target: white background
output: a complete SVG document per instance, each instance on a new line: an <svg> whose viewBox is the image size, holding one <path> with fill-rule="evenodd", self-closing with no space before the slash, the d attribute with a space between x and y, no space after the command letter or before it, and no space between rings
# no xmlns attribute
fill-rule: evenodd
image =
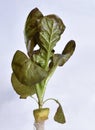
<svg viewBox="0 0 95 130"><path fill-rule="evenodd" d="M11 64L12 58L16 50L23 50L26 54L26 50L25 46L23 33L25 21L28 14L33 8L38 7L44 15L51 14L55 14L59 16L63 21L66 26L66 30L62 36L60 41L57 45L56 52L61 52L67 42L73 38L76 42L76 49L74 55L70 59L64 66L57 69L50 81L47 87L46 96L45 94L45 99L49 97L53 97L57 99L61 102L66 118L66 124L62 125L57 123L53 121L53 114L55 113L57 106L54 102L51 101L46 104L46 106L51 108L51 112L49 118L49 119L46 123L46 130L54 129L55 130L95 130L95 0L0 0L0 130L33 130L33 124L34 120L33 117L32 112L37 106L35 102L30 98L25 99L27 100L20 100L18 96L13 89L10 81L12 72L11 68Z"/></svg>

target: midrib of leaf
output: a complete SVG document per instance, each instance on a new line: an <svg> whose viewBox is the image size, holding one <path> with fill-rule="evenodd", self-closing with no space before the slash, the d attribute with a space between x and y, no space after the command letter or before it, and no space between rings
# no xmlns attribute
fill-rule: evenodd
<svg viewBox="0 0 95 130"><path fill-rule="evenodd" d="M50 29L48 22L47 23L48 27L50 31L48 32L47 30L47 32L49 35L50 37L48 42L46 39L46 41L48 44L49 45L48 48L46 60L45 70L48 70L48 64L50 59L51 51L52 51L51 48L52 39L53 31L53 24L52 22L52 27Z"/></svg>

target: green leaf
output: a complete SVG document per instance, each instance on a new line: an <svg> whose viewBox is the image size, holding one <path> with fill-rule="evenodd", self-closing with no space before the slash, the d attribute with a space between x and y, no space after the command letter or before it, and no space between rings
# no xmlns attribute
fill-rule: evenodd
<svg viewBox="0 0 95 130"><path fill-rule="evenodd" d="M45 16L47 17L54 21L56 27L58 31L58 34L62 34L64 31L66 27L65 26L62 20L57 16L53 14Z"/></svg>
<svg viewBox="0 0 95 130"><path fill-rule="evenodd" d="M41 12L40 12L38 8L36 8L32 10L29 14L26 21L25 26L24 32L25 38L26 46L28 53L29 56L31 56L34 48L37 43L36 40L37 36L38 37L37 33L38 31L37 26L38 22L43 16Z"/></svg>
<svg viewBox="0 0 95 130"><path fill-rule="evenodd" d="M22 84L30 86L36 85L35 84L40 82L45 78L47 77L47 72L38 65L34 63L31 59L28 59L26 55L22 52L21 51L17 51L14 56L13 59L12 63L12 67L13 71L17 78Z"/></svg>
<svg viewBox="0 0 95 130"><path fill-rule="evenodd" d="M54 119L56 122L64 124L66 122L65 119L65 118L61 105L59 103L59 107L58 107L54 117Z"/></svg>
<svg viewBox="0 0 95 130"><path fill-rule="evenodd" d="M45 50L51 52L55 46L57 42L60 38L60 37L63 32L65 28L64 24L63 23L60 18L59 19L56 15L52 15L50 16L46 16L41 19L38 26L39 30L39 39L40 41L39 46L45 47L44 48ZM59 22L60 21L62 22Z"/></svg>
<svg viewBox="0 0 95 130"><path fill-rule="evenodd" d="M20 82L19 81L16 77L14 73L13 73L11 77L11 79L12 85L17 94L21 95L20 96L20 98L27 98L27 96L30 96L36 93L35 88L35 86L27 86L23 84Z"/></svg>
<svg viewBox="0 0 95 130"><path fill-rule="evenodd" d="M45 69L47 65L48 68L47 69L48 72L49 68L49 60L50 62L52 55L53 57L54 52L53 50L50 54L48 51L48 53L43 49L42 48L34 52L33 57L33 61L37 63L39 65L44 69Z"/></svg>
<svg viewBox="0 0 95 130"><path fill-rule="evenodd" d="M67 61L72 55L75 49L76 45L75 41L74 40L70 40L65 47L62 53L63 57L64 55L64 60Z"/></svg>
<svg viewBox="0 0 95 130"><path fill-rule="evenodd" d="M75 41L72 40L68 42L63 51L62 54L54 54L53 58L52 61L53 59L52 64L54 66L63 66L69 59L72 55L74 51L76 46Z"/></svg>
<svg viewBox="0 0 95 130"><path fill-rule="evenodd" d="M40 50L34 51L33 56L32 58L34 62L35 62L43 68L45 68L45 65L46 53L43 49L38 49Z"/></svg>
<svg viewBox="0 0 95 130"><path fill-rule="evenodd" d="M36 54L34 50L33 57L33 61L34 61L47 71L49 70L49 65L52 55L53 57L54 51L54 47L59 39L65 28L64 24L63 24L61 19L58 17L54 15L50 15L46 16L41 19L40 20L38 24L39 38L38 43L40 47L40 48L37 52Z"/></svg>

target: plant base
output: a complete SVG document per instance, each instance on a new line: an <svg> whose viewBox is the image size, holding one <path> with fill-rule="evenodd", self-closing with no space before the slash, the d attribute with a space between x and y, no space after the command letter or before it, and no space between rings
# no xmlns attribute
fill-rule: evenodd
<svg viewBox="0 0 95 130"><path fill-rule="evenodd" d="M33 111L33 113L35 120L34 127L36 128L33 130L44 130L45 120L49 119L48 118L49 112L49 108L40 108L42 109L37 109Z"/></svg>

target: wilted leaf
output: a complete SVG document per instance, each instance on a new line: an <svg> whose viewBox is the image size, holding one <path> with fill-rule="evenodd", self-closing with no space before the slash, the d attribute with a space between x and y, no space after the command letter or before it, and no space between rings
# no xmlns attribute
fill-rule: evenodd
<svg viewBox="0 0 95 130"><path fill-rule="evenodd" d="M47 72L38 65L34 63L31 59L28 59L26 55L22 52L21 51L17 51L14 56L13 59L12 63L12 67L13 71L17 78L22 84L30 86L36 85L35 84L40 82L45 78L47 77Z"/></svg>
<svg viewBox="0 0 95 130"><path fill-rule="evenodd" d="M53 98L50 98L45 101L44 102L44 103L50 100L51 100L55 101L58 105L57 111L56 112L54 116L54 120L59 123L63 123L62 124L66 122L63 110L62 109L61 105L58 100L57 100Z"/></svg>
<svg viewBox="0 0 95 130"><path fill-rule="evenodd" d="M42 19L43 16L41 12L40 12L38 8L36 8L32 10L29 14L26 21L24 33L25 34L25 38L26 46L29 56L33 55L32 54L33 49L37 43L36 41L36 37L38 37L37 34L38 30L37 29L37 24L41 17Z"/></svg>
<svg viewBox="0 0 95 130"><path fill-rule="evenodd" d="M66 122L65 119L65 118L61 105L58 106L60 107L58 107L54 117L54 119L56 122L64 124Z"/></svg>
<svg viewBox="0 0 95 130"><path fill-rule="evenodd" d="M17 94L21 95L20 96L20 98L27 98L27 96L30 96L36 93L35 88L35 86L27 86L23 84L20 82L19 81L16 77L14 73L13 73L11 77L11 79L12 85Z"/></svg>

